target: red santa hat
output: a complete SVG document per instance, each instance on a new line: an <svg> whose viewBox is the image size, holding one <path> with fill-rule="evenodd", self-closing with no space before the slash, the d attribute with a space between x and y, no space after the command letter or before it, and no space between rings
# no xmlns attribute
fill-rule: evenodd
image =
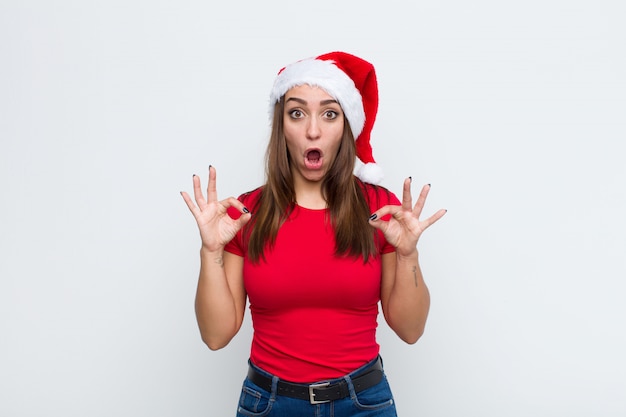
<svg viewBox="0 0 626 417"><path fill-rule="evenodd" d="M272 119L275 105L287 91L293 87L306 84L322 88L340 104L355 138L356 154L362 164L357 164L355 175L363 181L374 184L379 184L383 178L382 169L375 163L370 142L370 137L378 109L378 90L376 74L372 64L356 56L343 52L332 52L320 56L299 61L289 65L280 70L274 83L270 96L270 117Z"/></svg>

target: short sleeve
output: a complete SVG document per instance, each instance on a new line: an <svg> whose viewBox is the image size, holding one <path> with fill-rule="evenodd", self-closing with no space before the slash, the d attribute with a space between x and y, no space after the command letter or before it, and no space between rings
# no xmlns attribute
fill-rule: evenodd
<svg viewBox="0 0 626 417"><path fill-rule="evenodd" d="M244 228L238 232L232 240L226 245L224 250L230 253L243 257L247 254L247 243L244 238ZM253 209L258 201L260 196L261 188L258 188L252 191L242 194L238 198L246 207ZM230 217L234 219L237 219L243 214L233 207L229 207L227 212Z"/></svg>
<svg viewBox="0 0 626 417"><path fill-rule="evenodd" d="M370 208L370 212L374 212L386 205L401 205L400 201L394 193L383 187L369 184L364 184ZM377 236L377 241L379 245L379 253L383 254L395 252L395 247L386 241L384 235L380 230L376 230ZM387 215L380 219L387 222L391 216Z"/></svg>

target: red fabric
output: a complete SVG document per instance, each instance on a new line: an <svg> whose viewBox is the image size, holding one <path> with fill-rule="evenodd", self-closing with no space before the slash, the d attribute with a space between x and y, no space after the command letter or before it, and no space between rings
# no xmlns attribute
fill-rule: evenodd
<svg viewBox="0 0 626 417"><path fill-rule="evenodd" d="M331 52L317 57L317 59L324 60L331 60L354 81L356 87L361 94L365 116L365 124L360 134L355 139L357 157L364 163L375 163L371 145L371 134L376 117L379 103L378 84L374 66L370 63L356 56L343 52Z"/></svg>
<svg viewBox="0 0 626 417"><path fill-rule="evenodd" d="M365 364L377 356L379 349L376 339L376 333L381 277L381 256L364 263L362 258L335 257L334 232L328 221L328 210L311 210L297 206L279 230L274 248L266 253L266 260L254 265L247 257L247 247L240 232L226 247L227 251L244 257L244 281L250 304L254 330L251 352L252 363L283 379L298 382L313 382L342 376ZM401 204L396 196L380 187L367 186L372 212L386 204ZM378 248L381 255L396 250L385 241L379 231ZM260 190L239 197L247 206L252 208Z"/></svg>

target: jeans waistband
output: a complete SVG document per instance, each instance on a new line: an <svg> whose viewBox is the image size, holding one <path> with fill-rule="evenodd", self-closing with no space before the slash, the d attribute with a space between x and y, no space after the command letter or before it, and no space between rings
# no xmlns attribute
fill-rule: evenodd
<svg viewBox="0 0 626 417"><path fill-rule="evenodd" d="M343 377L309 384L294 383L280 379L263 370L250 362L248 374L249 380L266 391L271 392L276 388L276 394L300 399L307 400L312 404L324 403L339 399L344 398L350 395L348 383L349 380L357 393L377 384L382 380L383 374L382 358L379 356L367 364L348 374Z"/></svg>

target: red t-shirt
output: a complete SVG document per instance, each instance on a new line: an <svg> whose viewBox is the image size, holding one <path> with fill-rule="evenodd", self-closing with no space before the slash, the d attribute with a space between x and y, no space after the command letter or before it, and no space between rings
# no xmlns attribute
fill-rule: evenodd
<svg viewBox="0 0 626 417"><path fill-rule="evenodd" d="M314 210L297 206L279 229L274 247L265 251L265 259L253 264L247 257L247 244L243 241L241 231L226 247L227 251L244 257L243 278L250 305L254 330L250 359L257 366L283 379L296 382L311 382L339 377L356 369L375 358L379 352L376 333L381 280L381 257L377 256L364 263L363 258L341 257L335 255L334 231L328 220L328 210ZM372 212L387 204L400 205L398 197L381 187L376 188L365 184ZM381 232L375 231L379 235L376 240L379 255L392 252L396 249L386 242ZM239 197L247 207L253 207L260 193L259 189Z"/></svg>

